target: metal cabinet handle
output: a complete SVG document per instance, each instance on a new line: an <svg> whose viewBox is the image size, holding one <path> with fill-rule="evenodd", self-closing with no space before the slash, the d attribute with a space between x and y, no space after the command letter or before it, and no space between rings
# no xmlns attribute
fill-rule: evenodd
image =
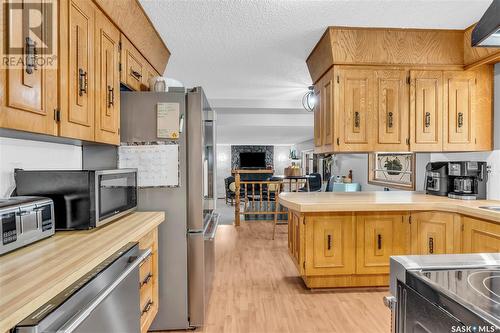
<svg viewBox="0 0 500 333"><path fill-rule="evenodd" d="M145 314L150 311L152 304L153 306L153 302L152 300L148 300L147 304L144 307L141 312L141 316Z"/></svg>
<svg viewBox="0 0 500 333"><path fill-rule="evenodd" d="M142 76L139 72L135 71L132 67L131 69L130 67L131 75L138 80L140 80L140 79Z"/></svg>
<svg viewBox="0 0 500 333"><path fill-rule="evenodd" d="M393 127L393 112L389 112L388 114L388 118L387 123L388 123L388 127L391 128Z"/></svg>
<svg viewBox="0 0 500 333"><path fill-rule="evenodd" d="M327 249L330 250L331 250L332 246L332 239L331 235L328 235L327 238Z"/></svg>
<svg viewBox="0 0 500 333"><path fill-rule="evenodd" d="M383 235L379 234L377 236L377 246L378 250L381 250L382 246L382 236Z"/></svg>
<svg viewBox="0 0 500 333"><path fill-rule="evenodd" d="M95 298L91 302L86 305L76 314L67 322L61 327L57 331L57 333L70 333L77 329L78 327L106 298L110 294L118 287L120 283L136 269L144 259L151 255L151 249L147 249L138 256L134 260L118 277Z"/></svg>
<svg viewBox="0 0 500 333"><path fill-rule="evenodd" d="M431 123L431 116L430 112L426 112L425 115L425 127L430 127Z"/></svg>
<svg viewBox="0 0 500 333"><path fill-rule="evenodd" d="M107 89L108 91L108 108L112 108L110 107L114 106L114 87L112 87L108 85Z"/></svg>
<svg viewBox="0 0 500 333"><path fill-rule="evenodd" d="M150 271L148 274L143 280L140 284L140 288L141 287L148 284L151 279L152 279L153 275Z"/></svg>
<svg viewBox="0 0 500 333"><path fill-rule="evenodd" d="M357 128L361 127L360 126L360 116L359 112L356 111L355 113L354 122L354 126Z"/></svg>
<svg viewBox="0 0 500 333"><path fill-rule="evenodd" d="M429 237L428 243L429 249L429 253L432 254L434 253L434 241L433 237Z"/></svg>
<svg viewBox="0 0 500 333"><path fill-rule="evenodd" d="M79 71L79 76L78 80L79 88L79 96L83 96L84 92L85 94L87 93L88 83L87 72L80 68Z"/></svg>
<svg viewBox="0 0 500 333"><path fill-rule="evenodd" d="M28 37L26 37L25 43L26 61L25 70L27 74L33 74L33 70L37 70L37 54L36 43L32 38Z"/></svg>
<svg viewBox="0 0 500 333"><path fill-rule="evenodd" d="M458 124L457 124L459 128L463 127L464 121L463 114L464 113L460 112L458 114L457 120Z"/></svg>

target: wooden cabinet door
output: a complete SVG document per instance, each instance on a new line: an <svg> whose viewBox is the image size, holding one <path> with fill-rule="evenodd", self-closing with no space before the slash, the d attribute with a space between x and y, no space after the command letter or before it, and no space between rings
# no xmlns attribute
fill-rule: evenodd
<svg viewBox="0 0 500 333"><path fill-rule="evenodd" d="M61 111L60 136L92 141L94 137L95 83L94 50L95 8L92 2L84 0L72 0L70 1L61 1L61 42L68 47L61 47Z"/></svg>
<svg viewBox="0 0 500 333"><path fill-rule="evenodd" d="M150 89L150 80L155 77L160 75L156 72L156 71L150 64L146 62L145 65L145 75L143 76L142 89L142 90L147 91L151 90Z"/></svg>
<svg viewBox="0 0 500 333"><path fill-rule="evenodd" d="M411 236L412 240L411 244L412 250L411 254L448 254L458 252L460 252L459 245L460 239L456 240L457 236L455 231L460 229L459 225L456 229L455 215L451 213L433 212L420 212L411 214Z"/></svg>
<svg viewBox="0 0 500 333"><path fill-rule="evenodd" d="M322 131L321 136L322 134L323 152L332 152L333 148L334 134L334 104L333 106L334 93L333 68L325 74L325 76L320 80L321 98L321 103Z"/></svg>
<svg viewBox="0 0 500 333"><path fill-rule="evenodd" d="M95 60L96 68L96 93L95 132L95 141L100 142L118 145L120 141L119 127L120 123L120 96L119 63L119 49L120 33L113 23L107 19L103 13L98 12L96 16L96 32L95 36L96 56Z"/></svg>
<svg viewBox="0 0 500 333"><path fill-rule="evenodd" d="M356 273L361 274L389 274L389 266L390 256L395 255L405 255L411 253L410 242L410 227L408 215L399 212L391 213L369 213L357 214L356 219L357 238L356 241Z"/></svg>
<svg viewBox="0 0 500 333"><path fill-rule="evenodd" d="M316 103L314 110L314 144L316 153L322 153L323 137L322 133L323 131L323 115L322 117L323 110L323 106L322 104L323 98L321 86L321 81L316 84L316 85L314 90L317 98Z"/></svg>
<svg viewBox="0 0 500 333"><path fill-rule="evenodd" d="M304 259L303 254L304 244L303 246L304 232L302 226L303 220L305 218L298 213L293 211L289 211L288 215L289 219L289 225L288 223L289 231L288 236L289 252L292 258L298 269L300 274L303 274L304 264L303 266Z"/></svg>
<svg viewBox="0 0 500 333"><path fill-rule="evenodd" d="M476 81L475 72L471 71L448 71L443 73L444 83L444 135L443 150L475 150L474 133L475 105L476 107L475 95Z"/></svg>
<svg viewBox="0 0 500 333"><path fill-rule="evenodd" d="M462 253L496 253L500 252L500 225L498 224L485 221L468 217L463 217L463 243Z"/></svg>
<svg viewBox="0 0 500 333"><path fill-rule="evenodd" d="M409 151L409 96L407 80L409 73L404 70L386 69L388 70L375 70L375 115L377 119L378 129L376 138L375 149L378 151Z"/></svg>
<svg viewBox="0 0 500 333"><path fill-rule="evenodd" d="M306 216L306 236L305 275L338 275L353 274L355 270L355 238L354 217L352 213L338 214L315 216Z"/></svg>
<svg viewBox="0 0 500 333"><path fill-rule="evenodd" d="M411 151L441 151L443 146L442 141L443 101L442 100L443 95L442 88L442 71L410 71L410 125Z"/></svg>
<svg viewBox="0 0 500 333"><path fill-rule="evenodd" d="M145 73L144 66L145 60L139 52L126 37L122 33L121 38L121 82L131 89L137 91L142 90L143 81L143 77Z"/></svg>
<svg viewBox="0 0 500 333"><path fill-rule="evenodd" d="M57 29L57 1L48 2L40 0L31 1L22 1L2 3L1 17L6 19L2 38L5 42L5 46L23 49L23 54L15 54L9 55L15 64L17 59L21 61L5 70L1 69L0 82L0 99L2 107L0 111L0 127L53 135L57 135L57 128L54 116L54 112L57 107L57 66L48 66L49 62L35 61L31 64L25 61L26 58L42 60L47 59L50 55L57 56L57 34L52 33L52 29ZM44 23L39 27L39 35L29 34L30 29L22 26L29 23L30 9L34 11L39 10ZM50 51L43 45L48 45L51 49ZM7 9L10 13L3 13ZM45 50L51 54L44 54Z"/></svg>
<svg viewBox="0 0 500 333"><path fill-rule="evenodd" d="M340 67L337 73L339 77L338 94L335 95L339 98L338 123L339 123L338 130L339 134L337 140L339 151L368 151L372 150L372 134L374 130L373 121L373 77L374 71L370 69L359 69L352 67Z"/></svg>

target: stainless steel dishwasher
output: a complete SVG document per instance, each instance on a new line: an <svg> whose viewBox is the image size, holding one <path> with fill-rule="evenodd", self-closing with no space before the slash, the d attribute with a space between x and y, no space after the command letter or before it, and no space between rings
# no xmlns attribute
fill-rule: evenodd
<svg viewBox="0 0 500 333"><path fill-rule="evenodd" d="M151 254L151 250L140 251L136 243L129 243L102 262L88 273L38 309L16 326L15 332L23 333L76 332L74 333L140 332L139 269L139 264Z"/></svg>

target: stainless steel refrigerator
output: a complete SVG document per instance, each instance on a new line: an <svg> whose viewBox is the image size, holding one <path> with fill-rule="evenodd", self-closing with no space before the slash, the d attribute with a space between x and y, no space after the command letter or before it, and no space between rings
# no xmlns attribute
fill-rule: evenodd
<svg viewBox="0 0 500 333"><path fill-rule="evenodd" d="M157 137L157 103L179 103L181 133L176 141L179 145L179 187L166 188L140 188L138 192L138 210L162 210L166 212L166 220L159 228L159 311L150 329L155 330L183 329L202 326L210 293L215 262L214 257L214 239L219 218L215 212L215 141L215 113L211 108L201 87L188 90L178 88L173 92L162 93L152 92L121 92L121 142L126 143L138 142L147 143L166 140Z"/></svg>

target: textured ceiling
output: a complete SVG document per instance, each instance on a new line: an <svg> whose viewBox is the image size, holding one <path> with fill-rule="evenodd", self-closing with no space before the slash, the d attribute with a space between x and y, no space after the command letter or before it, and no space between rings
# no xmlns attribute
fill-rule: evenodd
<svg viewBox="0 0 500 333"><path fill-rule="evenodd" d="M478 20L492 0L378 0L364 1L350 0L312 1L243 0L141 0L144 9L172 52L165 74L182 82L187 86L201 85L215 108L221 105L230 109L232 100L238 108L244 107L253 108L269 104L280 108L300 107L300 100L311 81L304 61L327 27L331 25L346 26L438 28L463 29Z"/></svg>

